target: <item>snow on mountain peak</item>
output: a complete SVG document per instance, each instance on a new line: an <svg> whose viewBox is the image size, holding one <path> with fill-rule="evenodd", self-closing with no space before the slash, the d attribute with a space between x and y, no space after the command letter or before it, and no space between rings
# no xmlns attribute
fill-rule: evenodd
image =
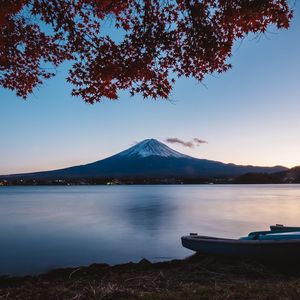
<svg viewBox="0 0 300 300"><path fill-rule="evenodd" d="M128 149L117 154L117 156L128 157L137 157L135 156L142 157L156 156L165 157L186 158L189 156L180 153L170 148L166 145L162 143L155 139L147 139L140 142Z"/></svg>

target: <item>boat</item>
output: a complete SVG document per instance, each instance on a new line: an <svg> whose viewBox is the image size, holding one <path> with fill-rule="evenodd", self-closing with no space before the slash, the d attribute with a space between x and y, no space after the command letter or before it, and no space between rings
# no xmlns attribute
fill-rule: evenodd
<svg viewBox="0 0 300 300"><path fill-rule="evenodd" d="M296 231L279 231L281 232L271 231L261 231L253 232L244 237L238 239L220 238L216 237L204 236L193 233L187 236L183 236L181 240L184 247L197 252L209 254L218 255L237 257L243 257L261 259L283 260L285 259L295 261L300 261L300 230Z"/></svg>
<svg viewBox="0 0 300 300"><path fill-rule="evenodd" d="M300 227L286 226L281 224L277 224L275 225L271 225L270 228L271 231L300 231Z"/></svg>
<svg viewBox="0 0 300 300"><path fill-rule="evenodd" d="M291 232L295 232L299 231L300 233L300 227L285 226L280 224L275 224L277 225L272 225L270 226L270 230L266 231L257 231L251 232L247 235L250 236L255 236L268 234L277 233Z"/></svg>

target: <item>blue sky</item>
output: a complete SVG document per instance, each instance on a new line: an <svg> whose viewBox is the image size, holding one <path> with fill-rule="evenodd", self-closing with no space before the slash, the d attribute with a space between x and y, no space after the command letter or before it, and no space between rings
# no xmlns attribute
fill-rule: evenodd
<svg viewBox="0 0 300 300"><path fill-rule="evenodd" d="M207 76L204 81L205 86L191 79L182 79L177 82L171 96L171 101L144 99L140 96L130 97L127 92L121 93L118 101L106 101L93 105L85 104L81 99L69 96L71 88L65 81L67 65L62 65L57 76L47 82L25 101L15 96L13 92L0 88L0 174L53 169L91 162L104 158L131 146L134 142L149 138L156 138L162 141L169 137L175 137L185 140L190 140L195 137L205 140L209 143L191 149L178 145L169 145L176 150L197 157L241 164L264 165L268 166L281 164L290 167L300 165L300 75L300 38L300 9L298 5L290 29L278 31L272 28L269 33L259 39L247 38L241 45L238 41L232 59L233 69L217 77Z"/></svg>

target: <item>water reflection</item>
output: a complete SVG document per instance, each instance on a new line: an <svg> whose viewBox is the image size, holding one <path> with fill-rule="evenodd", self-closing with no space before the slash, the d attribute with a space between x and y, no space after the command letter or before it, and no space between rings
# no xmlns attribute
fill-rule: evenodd
<svg viewBox="0 0 300 300"><path fill-rule="evenodd" d="M180 245L180 235L196 231L202 234L231 237L239 237L251 231L264 228L273 223L282 223L290 225L299 225L300 207L300 185L229 186L229 185L195 186L122 186L26 187L0 187L0 274L15 274L38 273L56 267L84 265L96 262L118 263L138 260L144 257L154 261L157 257L185 257L191 253Z"/></svg>
<svg viewBox="0 0 300 300"><path fill-rule="evenodd" d="M120 218L127 222L127 226L133 227L133 230L145 232L149 233L153 236L158 234L162 227L166 224L172 224L176 207L172 201L166 201L166 200L163 194L154 190L150 190L145 196L145 192L138 191L132 195L130 195L130 199L125 199L128 201L122 201L122 206L119 207L118 214Z"/></svg>

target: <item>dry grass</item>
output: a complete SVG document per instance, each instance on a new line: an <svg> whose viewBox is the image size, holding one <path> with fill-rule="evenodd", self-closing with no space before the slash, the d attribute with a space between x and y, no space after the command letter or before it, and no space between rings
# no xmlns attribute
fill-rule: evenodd
<svg viewBox="0 0 300 300"><path fill-rule="evenodd" d="M0 278L0 299L40 299L44 300L51 299L139 299L148 300L215 299L300 299L300 271L297 265L275 268L268 265L252 261L228 259L217 257L196 255L188 259L152 264L144 260L137 264L130 263L116 266L110 266L103 264L95 264L88 267L83 267L75 269L61 269L52 271L46 274L34 277L12 278L4 277Z"/></svg>

